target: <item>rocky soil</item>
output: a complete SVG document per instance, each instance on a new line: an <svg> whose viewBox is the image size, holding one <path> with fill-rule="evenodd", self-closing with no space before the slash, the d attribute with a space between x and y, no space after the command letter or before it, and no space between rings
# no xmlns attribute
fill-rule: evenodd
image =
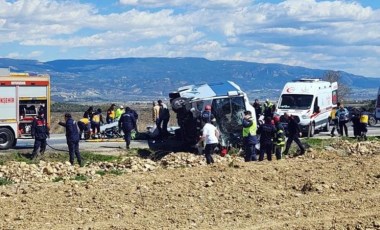
<svg viewBox="0 0 380 230"><path fill-rule="evenodd" d="M305 156L294 157L272 162L265 161L245 163L240 156L223 157L215 156L216 164L207 166L203 157L187 153L172 153L158 160L154 158L124 157L114 162L96 162L81 168L64 163L41 161L37 164L27 164L23 162L10 162L0 167L0 178L6 178L15 183L8 185L0 186L1 218L0 229L380 229L380 142L368 142L352 143L340 140L325 148L316 150L310 149Z"/></svg>

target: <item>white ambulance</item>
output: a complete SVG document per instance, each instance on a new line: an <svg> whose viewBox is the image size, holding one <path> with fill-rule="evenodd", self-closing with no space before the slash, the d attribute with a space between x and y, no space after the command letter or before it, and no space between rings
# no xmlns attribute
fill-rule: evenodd
<svg viewBox="0 0 380 230"><path fill-rule="evenodd" d="M44 110L48 125L50 123L50 79L49 75L40 75L32 76L27 73L13 73L7 68L0 68L0 150L7 149L15 146L17 142L17 139L22 139L31 138L31 125L39 110Z"/></svg>
<svg viewBox="0 0 380 230"><path fill-rule="evenodd" d="M313 136L317 130L329 131L329 122L328 118L330 115L332 108L335 107L338 101L337 94L338 86L337 82L329 83L331 82L324 81L317 79L301 79L286 83L277 104L276 113L281 116L285 113L295 116L299 120L299 124L304 136Z"/></svg>

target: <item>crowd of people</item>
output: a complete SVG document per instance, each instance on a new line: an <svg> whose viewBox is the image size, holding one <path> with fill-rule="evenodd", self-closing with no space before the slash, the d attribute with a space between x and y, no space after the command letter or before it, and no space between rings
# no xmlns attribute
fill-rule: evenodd
<svg viewBox="0 0 380 230"><path fill-rule="evenodd" d="M105 119L104 119L101 108L95 110L93 106L89 107L78 121L75 121L70 113L64 113L64 121L60 121L59 125L65 127L65 131L69 154L69 161L73 166L75 156L79 165L82 165L82 161L79 149L79 141L83 139L87 139L91 138L96 139L101 137L101 133L100 129L101 125L112 124L117 127L118 132L123 132L125 143L126 141L126 149L130 149L130 144L132 137L132 133L136 133L138 130L138 113L129 107L125 107L121 105L116 109L116 104L112 104L107 110ZM34 139L34 147L30 158L35 159L39 153L39 155L43 155L46 150L47 143L46 139L50 137L50 131L45 117L46 111L43 106L38 110L38 114L33 121L31 129L31 134ZM154 109L153 119L156 124L159 131L160 135L164 136L168 135L167 126L170 118L170 114L167 106L160 100L158 100Z"/></svg>
<svg viewBox="0 0 380 230"><path fill-rule="evenodd" d="M253 119L252 111L245 111L242 121L242 140L245 156L244 158L246 162L253 161L260 161L264 160L265 154L267 160L271 161L274 153L277 160L288 154L293 140L299 148L299 155L305 154L305 148L299 139L302 135L299 125L296 118L290 114L284 113L282 120L275 112L275 105L267 99L262 106L257 98L253 104L255 111L256 119ZM137 132L138 113L129 107L117 106L113 104L107 109L105 122L100 108L94 110L92 105L84 112L83 117L76 122L69 113L64 114L65 122L58 123L66 128L66 136L70 159L70 163L74 165L74 157L76 156L78 163L82 164L79 151L79 139L100 138L100 126L103 124L110 124L114 123L118 130L123 132L126 148L129 149L133 133ZM355 137L366 139L368 116L365 120L366 110L359 113L354 113L351 117L348 111L342 104L338 103L336 107L333 108L328 120L334 124L331 131L331 137L335 136L335 130L341 136L348 136L347 122L351 120L353 124ZM218 145L220 133L215 123L215 118L211 110L211 106L207 105L198 117L202 122L202 128L199 142L204 144L203 152L206 158L207 165L213 163L212 153ZM49 129L46 122L44 109L40 109L37 116L32 123L32 136L35 140L34 147L31 158L36 158L39 149L41 155L46 151L46 139L50 137ZM156 126L158 131L157 138L164 139L169 136L168 125L170 114L168 107L162 100L153 101L152 114L152 119ZM260 143L260 148L257 152L256 145ZM263 122L259 117L264 117Z"/></svg>
<svg viewBox="0 0 380 230"><path fill-rule="evenodd" d="M299 155L305 154L305 148L300 139L302 133L298 123L299 119L291 114L285 113L281 117L275 113L275 105L267 99L263 105L257 98L253 104L255 111L256 119L253 119L251 111L245 111L242 121L242 135L243 139L244 158L246 162L253 161L263 161L266 154L266 159L271 161L273 153L278 161L282 159L284 155L288 155L292 143L295 142L299 149ZM341 103L337 103L336 107L333 108L329 117L329 123L332 122L334 124L331 131L331 136L335 137L335 130L339 135L348 137L348 131L347 124L350 120L353 125L354 137L360 139L367 140L366 134L367 132L368 114L364 108L362 111L357 111L350 114L348 110ZM216 127L212 127L210 118L202 118L206 124L203 128L203 134L200 141L206 140L206 145L204 152L207 164L214 163L210 154L210 146L214 147L219 134ZM211 110L207 104L203 113L207 113L207 110ZM256 146L259 142L260 147L257 151Z"/></svg>

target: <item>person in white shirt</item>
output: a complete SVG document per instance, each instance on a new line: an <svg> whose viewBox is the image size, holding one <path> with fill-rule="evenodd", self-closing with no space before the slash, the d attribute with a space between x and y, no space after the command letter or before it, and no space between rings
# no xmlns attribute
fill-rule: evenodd
<svg viewBox="0 0 380 230"><path fill-rule="evenodd" d="M206 145L205 144L205 149L204 151L206 159L207 164L211 164L215 162L214 161L211 155L216 147L217 147L218 143L219 136L219 132L215 126L210 123L206 121L204 121L208 123L206 123L203 128L203 134L201 137L201 141L204 141Z"/></svg>

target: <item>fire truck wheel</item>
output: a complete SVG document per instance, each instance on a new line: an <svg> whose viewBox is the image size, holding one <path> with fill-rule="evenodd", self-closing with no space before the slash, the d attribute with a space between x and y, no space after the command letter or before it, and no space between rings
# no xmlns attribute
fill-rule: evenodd
<svg viewBox="0 0 380 230"><path fill-rule="evenodd" d="M14 135L13 134L9 129L5 128L0 128L0 149L8 149L12 147L15 141Z"/></svg>

